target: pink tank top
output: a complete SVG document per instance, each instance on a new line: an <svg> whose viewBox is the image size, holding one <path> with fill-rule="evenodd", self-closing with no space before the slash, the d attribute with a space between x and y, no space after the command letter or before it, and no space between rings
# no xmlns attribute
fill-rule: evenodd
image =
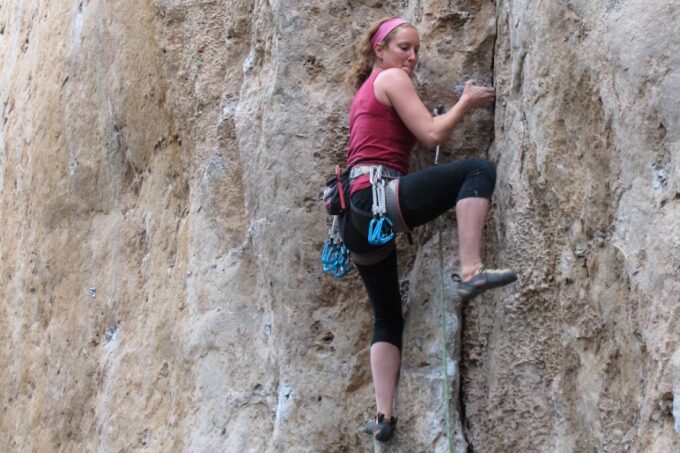
<svg viewBox="0 0 680 453"><path fill-rule="evenodd" d="M357 165L380 164L398 171L404 174L408 173L408 161L411 150L416 143L416 139L399 117L395 109L384 105L375 97L374 88L374 80L382 70L376 68L362 85L357 92L351 104L349 119L350 136L347 162L348 166ZM353 181L350 190L350 194L370 186L368 176L362 176Z"/></svg>

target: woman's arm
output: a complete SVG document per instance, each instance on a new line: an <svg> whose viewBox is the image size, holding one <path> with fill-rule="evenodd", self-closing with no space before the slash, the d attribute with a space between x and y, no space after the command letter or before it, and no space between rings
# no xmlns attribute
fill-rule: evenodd
<svg viewBox="0 0 680 453"><path fill-rule="evenodd" d="M475 86L471 80L467 82L461 98L451 109L444 114L436 117L432 116L419 97L410 77L404 70L397 68L392 68L384 71L376 78L374 86L376 98L385 105L392 106L407 127L425 147L432 148L441 143L449 136L455 127L462 119L466 112L472 109L491 105L495 98L495 90L491 88Z"/></svg>

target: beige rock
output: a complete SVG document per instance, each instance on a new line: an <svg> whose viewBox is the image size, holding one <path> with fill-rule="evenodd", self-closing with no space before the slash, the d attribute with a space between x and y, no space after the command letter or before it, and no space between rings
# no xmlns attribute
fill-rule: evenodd
<svg viewBox="0 0 680 453"><path fill-rule="evenodd" d="M447 333L441 331L437 226L418 229L414 247L399 239L407 327L399 399L399 432L389 451L446 451L441 340L446 339L456 451L546 451L673 451L678 449L678 268L678 150L678 8L671 2L598 0L562 2L326 1L41 1L0 3L0 341L0 451L381 451L359 428L374 410L368 356L372 316L356 272L339 282L321 274L319 257L327 226L319 201L321 183L346 154L348 95L341 84L352 55L351 44L372 18L399 12L419 26L423 45L416 82L428 106L456 103L456 87L469 78L497 86L496 112L475 111L443 147L443 161L485 154L497 163L499 178L485 249L487 261L519 268L520 282L461 308L450 304L451 283L446 277ZM444 216L445 276L456 270L455 217ZM432 165L432 151L415 149L412 169Z"/></svg>
<svg viewBox="0 0 680 453"><path fill-rule="evenodd" d="M522 270L517 292L500 294L475 307L476 330L466 330L466 339L481 357L467 373L465 397L472 445L503 451L676 451L680 445L668 404L674 402L670 366L671 355L678 347L677 303L680 293L672 270L679 268L677 235L672 226L679 215L677 166L679 125L677 111L680 61L674 51L680 42L674 30L679 25L677 8L668 2L608 1L538 4L522 1L498 2L498 35L494 68L499 98L496 120L496 140L490 156L498 161L499 181L493 233L497 258Z"/></svg>

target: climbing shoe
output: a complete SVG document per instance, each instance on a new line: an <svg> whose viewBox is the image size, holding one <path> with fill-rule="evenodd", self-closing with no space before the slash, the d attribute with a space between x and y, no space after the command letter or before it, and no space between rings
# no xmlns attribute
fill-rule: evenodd
<svg viewBox="0 0 680 453"><path fill-rule="evenodd" d="M368 421L364 427L364 432L368 434L372 434L376 440L383 442L389 441L393 436L396 429L397 417L392 417L388 420L385 419L385 415L379 412L374 419Z"/></svg>
<svg viewBox="0 0 680 453"><path fill-rule="evenodd" d="M480 267L467 282L462 282L461 277L457 274L452 275L453 280L458 284L458 292L463 302L469 301L484 291L494 288L504 286L517 280L517 276L515 272L510 269L492 269Z"/></svg>

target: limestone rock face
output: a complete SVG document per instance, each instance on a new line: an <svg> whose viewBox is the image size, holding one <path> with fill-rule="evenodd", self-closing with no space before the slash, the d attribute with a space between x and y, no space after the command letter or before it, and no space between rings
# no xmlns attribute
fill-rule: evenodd
<svg viewBox="0 0 680 453"><path fill-rule="evenodd" d="M308 1L82 0L0 2L0 360L0 450L5 451L369 451L382 448L358 430L375 409L368 357L372 318L357 272L338 282L320 272L320 254L328 225L319 200L323 181L346 156L348 94L342 85L354 42L373 18L400 13L420 29L423 50L415 80L428 107L453 105L459 97L454 87L471 78L497 87L496 110L472 112L442 149L442 161L485 155L497 163L499 180L486 236L485 259L520 270L520 282L461 308L451 304L452 284L446 277L446 332L441 331L437 226L431 224L416 231L413 245L399 239L406 328L398 406L399 432L389 451L447 451L441 344L446 339L455 451L502 451L673 451L680 448L679 254L680 191L677 164L679 145L679 8L670 2L614 1L529 2L525 1ZM442 221L446 276L456 269L455 219L451 213ZM412 169L433 165L433 152L418 147L413 152Z"/></svg>
<svg viewBox="0 0 680 453"><path fill-rule="evenodd" d="M466 357L465 398L471 443L485 451L644 451L667 452L680 450L680 432L677 428L678 368L670 360L679 348L680 236L677 225L680 214L680 118L677 107L680 101L679 44L680 7L670 2L614 1L580 1L558 2L498 1L497 6L498 33L494 63L495 81L498 92L494 145L490 153L499 170L492 248L497 259L522 271L517 290L491 296L472 306L464 336L472 357Z"/></svg>

